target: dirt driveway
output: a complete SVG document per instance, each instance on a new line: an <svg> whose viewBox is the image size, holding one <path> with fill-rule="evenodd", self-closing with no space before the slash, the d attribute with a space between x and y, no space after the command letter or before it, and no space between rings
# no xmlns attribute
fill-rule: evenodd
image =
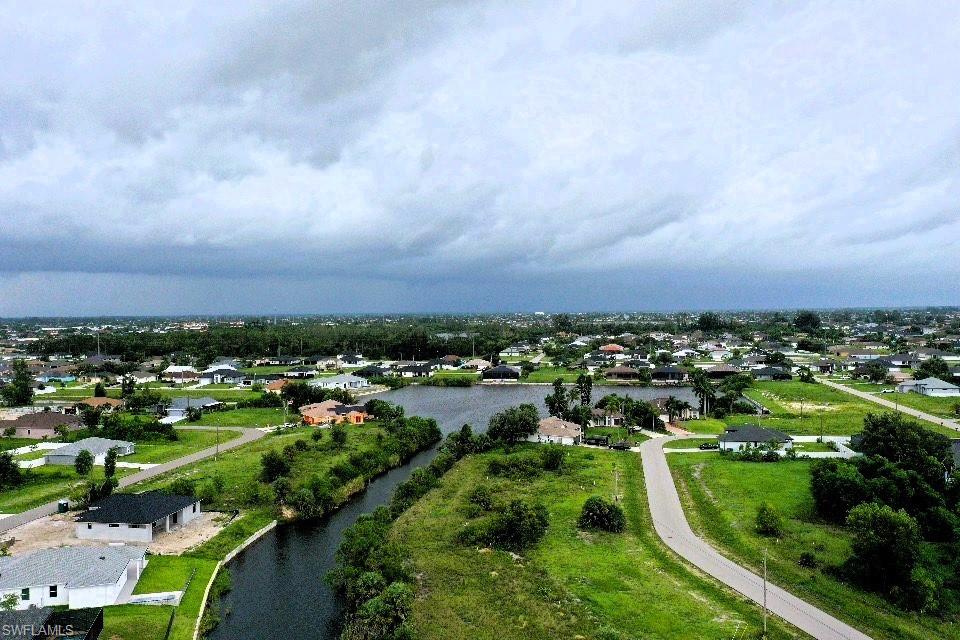
<svg viewBox="0 0 960 640"><path fill-rule="evenodd" d="M13 538L15 543L8 549L13 556L36 550L66 546L101 546L108 543L103 541L77 539L74 534L76 514L67 513L43 517L10 530L3 535L2 541L6 542ZM178 555L196 546L209 539L222 529L227 519L227 515L216 512L203 512L201 516L182 527L167 533L160 533L155 536L154 542L146 546L151 553L169 555Z"/></svg>

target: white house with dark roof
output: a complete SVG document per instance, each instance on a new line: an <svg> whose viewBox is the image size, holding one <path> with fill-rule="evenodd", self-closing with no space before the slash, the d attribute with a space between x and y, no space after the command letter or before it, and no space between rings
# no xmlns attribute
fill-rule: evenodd
<svg viewBox="0 0 960 640"><path fill-rule="evenodd" d="M26 609L31 607L66 606L70 608L99 607L115 604L121 594L131 581L136 583L147 563L145 547L121 545L88 547L62 547L40 550L21 555L0 557L0 599L13 593L18 599L15 609Z"/></svg>
<svg viewBox="0 0 960 640"><path fill-rule="evenodd" d="M772 446L790 450L793 446L793 438L780 431L753 425L744 425L727 428L725 432L719 439L720 450L735 451L763 446Z"/></svg>
<svg viewBox="0 0 960 640"><path fill-rule="evenodd" d="M902 383L897 387L897 391L902 393L913 392L923 395L935 397L947 397L960 396L960 387L951 383L932 377L919 380L913 380Z"/></svg>
<svg viewBox="0 0 960 640"><path fill-rule="evenodd" d="M351 391L363 389L370 387L371 383L365 378L349 373L332 376L316 378L308 382L309 386L325 389L332 389L337 388Z"/></svg>
<svg viewBox="0 0 960 640"><path fill-rule="evenodd" d="M583 436L582 428L579 424L563 420L556 417L549 417L539 421L537 429L535 433L528 437L528 441L542 443L546 443L566 445L579 445Z"/></svg>
<svg viewBox="0 0 960 640"><path fill-rule="evenodd" d="M123 542L151 543L157 534L177 529L201 516L200 500L194 497L167 494L155 491L138 494L113 494L91 505L89 509L76 518L76 538L83 539Z"/></svg>

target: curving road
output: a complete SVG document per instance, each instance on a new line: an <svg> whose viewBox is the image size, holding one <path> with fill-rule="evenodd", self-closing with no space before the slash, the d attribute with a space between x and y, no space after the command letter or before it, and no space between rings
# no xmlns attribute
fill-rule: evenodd
<svg viewBox="0 0 960 640"><path fill-rule="evenodd" d="M817 378L820 382L830 387L858 397L882 406L888 408L952 429L960 431L960 424L957 420L952 420L940 417L897 403L891 401L874 394L858 390L824 378Z"/></svg>
<svg viewBox="0 0 960 640"><path fill-rule="evenodd" d="M218 448L215 446L207 448L168 462L156 465L150 468L119 478L119 487L126 487L189 464L214 456L217 452ZM57 513L58 505L57 500L26 511L0 519L0 533L4 532L36 519ZM226 451L253 441L265 436L264 432L254 428L221 426L219 430L239 431L242 435L219 445L220 452ZM214 431L217 427L189 427L190 430L199 430Z"/></svg>
<svg viewBox="0 0 960 640"><path fill-rule="evenodd" d="M692 564L762 606L764 597L762 577L729 560L692 531L685 516L663 449L663 443L678 439L670 437L648 440L640 445L640 449L651 514L657 534L673 551ZM777 586L768 583L766 599L769 611L819 640L870 640L870 637Z"/></svg>

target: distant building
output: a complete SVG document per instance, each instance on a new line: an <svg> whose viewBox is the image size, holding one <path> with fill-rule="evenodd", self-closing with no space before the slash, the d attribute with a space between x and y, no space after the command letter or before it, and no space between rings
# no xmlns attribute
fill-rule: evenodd
<svg viewBox="0 0 960 640"><path fill-rule="evenodd" d="M22 415L13 420L0 420L0 433L11 427L15 429L15 437L39 439L52 439L57 437L56 428L62 425L66 426L69 431L74 431L84 428L81 419L75 415L69 415L53 411L41 411Z"/></svg>
<svg viewBox="0 0 960 640"><path fill-rule="evenodd" d="M362 390L370 387L371 383L366 378L351 374L342 374L333 376L314 378L307 383L311 386L324 389L342 389L350 391Z"/></svg>
<svg viewBox="0 0 960 640"><path fill-rule="evenodd" d="M50 451L45 457L46 464L55 465L73 465L78 454L84 450L90 452L93 457L95 465L103 465L109 449L116 448L118 457L135 453L135 445L131 442L94 437L79 440Z"/></svg>
<svg viewBox="0 0 960 640"><path fill-rule="evenodd" d="M572 422L562 420L555 417L551 417L540 420L537 430L533 435L528 437L528 441L542 443L548 443L566 445L576 445L580 444L583 436L583 432L580 425Z"/></svg>
<svg viewBox="0 0 960 640"><path fill-rule="evenodd" d="M902 392L912 392L933 397L947 397L960 396L960 387L951 383L933 377L929 377L924 379L905 382L897 386L897 391Z"/></svg>
<svg viewBox="0 0 960 640"><path fill-rule="evenodd" d="M520 368L504 365L489 368L482 371L481 376L482 380L499 382L514 381L519 380L521 373Z"/></svg>
<svg viewBox="0 0 960 640"><path fill-rule="evenodd" d="M738 451L763 445L774 445L779 448L790 449L793 445L793 439L788 435L779 431L751 425L744 425L726 429L725 433L719 437L720 449L728 451Z"/></svg>

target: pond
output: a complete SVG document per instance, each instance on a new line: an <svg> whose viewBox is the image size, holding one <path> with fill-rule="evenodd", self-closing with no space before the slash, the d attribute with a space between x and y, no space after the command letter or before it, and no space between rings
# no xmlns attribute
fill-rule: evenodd
<svg viewBox="0 0 960 640"><path fill-rule="evenodd" d="M343 533L361 515L389 502L395 487L406 479L414 469L429 463L436 454L436 449L420 453L408 463L384 474L371 482L367 490L326 519L278 526L228 564L233 578L233 589L223 598L224 618L210 636L215 640L284 640L291 637L334 639L338 637L342 609L334 593L324 581L325 574L333 568L335 555ZM441 388L416 385L375 396L403 406L407 414L436 418L444 435L470 423L476 430L484 430L490 417L500 410L523 403L532 403L545 415L543 400L553 389L544 385L482 385L466 388ZM696 399L690 388L598 387L593 390L594 401L611 392L645 400L672 395L696 405Z"/></svg>

